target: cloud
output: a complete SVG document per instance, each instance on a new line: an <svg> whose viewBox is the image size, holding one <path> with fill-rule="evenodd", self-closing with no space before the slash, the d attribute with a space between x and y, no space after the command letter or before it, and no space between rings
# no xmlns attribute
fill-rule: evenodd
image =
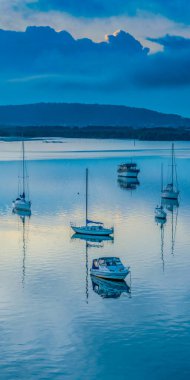
<svg viewBox="0 0 190 380"><path fill-rule="evenodd" d="M158 13L154 12L153 8L148 7L149 11L139 10L142 8L134 6L134 10L127 13L114 12L111 17L109 12L105 12L105 16L99 17L98 13L96 17L79 17L73 12L69 13L64 10L63 4L71 6L74 8L75 2L72 0L68 2L60 0L60 3L53 1L45 1L43 6L38 0L0 0L0 24L2 29L24 31L28 25L43 26L48 25L58 31L65 29L69 31L75 38L87 37L96 41L101 41L103 35L107 33L111 34L113 30L121 29L126 30L142 43L153 51L161 49L161 46L157 43L147 40L147 36L157 38L166 34L177 35L186 37L190 37L190 27L181 23L172 20ZM107 9L114 3L114 10L121 8L121 2L126 8L126 1L117 0L118 2L111 0L111 2L102 2L103 6ZM93 9L93 4L97 4L97 0L92 1L88 0L88 8ZM80 10L84 3L77 0L76 4L80 4ZM140 4L145 3L141 0Z"/></svg>
<svg viewBox="0 0 190 380"><path fill-rule="evenodd" d="M166 35L165 37L154 39L151 38L151 41L161 44L164 48L163 53L158 53L149 57L143 70L140 70L137 77L137 82L140 78L140 82L146 86L161 87L173 87L190 86L190 69L189 71L190 63L190 39L184 38L177 36L172 36Z"/></svg>
<svg viewBox="0 0 190 380"><path fill-rule="evenodd" d="M50 10L57 10L65 12L78 17L94 18L109 17L119 15L135 15L139 10L151 12L154 14L160 14L165 16L173 20L176 20L185 23L189 23L190 19L190 3L186 0L174 0L170 1L160 0L102 0L85 0L81 1L77 0L37 0L31 2L30 6L34 9L49 11Z"/></svg>
<svg viewBox="0 0 190 380"><path fill-rule="evenodd" d="M0 50L1 54L0 67L0 103L25 103L41 101L95 102L117 104L125 104L150 108L171 112L176 112L176 103L180 112L187 114L189 108L186 100L190 85L190 76L189 72L190 60L190 39L168 35L158 38L150 38L150 42L162 47L161 51L150 54L150 50L130 34L120 30L112 34L106 35L105 40L100 42L95 42L89 38L75 38L66 31L56 32L52 27L28 27L25 32L5 31L0 29Z"/></svg>

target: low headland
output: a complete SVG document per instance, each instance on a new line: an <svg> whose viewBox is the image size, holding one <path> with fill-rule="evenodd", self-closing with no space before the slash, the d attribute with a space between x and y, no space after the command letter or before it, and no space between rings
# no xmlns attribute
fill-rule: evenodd
<svg viewBox="0 0 190 380"><path fill-rule="evenodd" d="M38 103L35 104L0 106L0 135L2 139L20 138L23 134L25 138L41 138L50 137L73 138L122 139L129 139L163 141L173 140L190 141L190 118L186 118L176 114L167 114L146 109L123 106L110 105L67 103Z"/></svg>

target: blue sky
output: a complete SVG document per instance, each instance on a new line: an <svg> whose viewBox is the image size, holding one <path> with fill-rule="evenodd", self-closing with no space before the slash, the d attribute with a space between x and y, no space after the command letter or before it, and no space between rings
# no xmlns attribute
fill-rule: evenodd
<svg viewBox="0 0 190 380"><path fill-rule="evenodd" d="M0 104L14 104L44 101L49 102L54 101L123 104L149 108L169 113L179 113L185 116L190 116L189 102L190 88L190 2L183 0L166 1L162 0L48 0L0 0L0 46L1 52L0 69Z"/></svg>

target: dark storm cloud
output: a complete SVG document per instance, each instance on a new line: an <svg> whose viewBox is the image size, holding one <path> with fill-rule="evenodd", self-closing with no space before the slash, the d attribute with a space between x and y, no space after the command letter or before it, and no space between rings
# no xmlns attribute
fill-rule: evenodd
<svg viewBox="0 0 190 380"><path fill-rule="evenodd" d="M167 35L167 36L161 38L155 39L149 39L152 41L160 44L164 47L164 51L150 56L142 70L139 70L136 80L137 80L138 84L144 84L144 86L162 87L177 86L190 86L190 39L185 38L176 36L171 36Z"/></svg>
<svg viewBox="0 0 190 380"><path fill-rule="evenodd" d="M4 31L0 29L0 50L1 54L0 67L0 103L13 103L22 102L26 103L40 101L61 101L96 102L129 103L133 97L135 105L142 104L146 97L147 107L158 99L153 97L151 91L159 92L159 100L160 110L166 103L164 98L171 89L179 97L179 88L184 89L185 98L190 85L190 39L173 36L166 36L162 38L151 40L163 46L163 51L153 54L131 35L123 31L108 36L105 42L96 43L87 38L75 40L67 31L56 32L51 27L30 27L24 32ZM182 97L178 100L182 102Z"/></svg>
<svg viewBox="0 0 190 380"><path fill-rule="evenodd" d="M57 10L66 12L75 16L90 17L106 17L125 14L134 15L136 14L138 10L149 11L155 14L159 13L171 19L180 21L186 23L190 22L190 2L187 0L118 0L50 0L39 0L34 3L32 2L28 5L39 10Z"/></svg>

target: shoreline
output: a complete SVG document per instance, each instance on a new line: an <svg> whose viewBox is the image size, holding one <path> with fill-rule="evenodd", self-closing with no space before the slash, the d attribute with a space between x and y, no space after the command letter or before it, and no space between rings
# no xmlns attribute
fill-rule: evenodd
<svg viewBox="0 0 190 380"><path fill-rule="evenodd" d="M17 141L21 140L23 135L25 140L44 140L44 142L63 143L62 138L75 138L82 139L80 138L97 139L119 139L128 140L151 141L190 141L190 128L186 127L147 127L143 128L123 127L118 127L109 126L111 127L99 126L95 127L89 126L85 127L45 126L0 126L0 141Z"/></svg>

